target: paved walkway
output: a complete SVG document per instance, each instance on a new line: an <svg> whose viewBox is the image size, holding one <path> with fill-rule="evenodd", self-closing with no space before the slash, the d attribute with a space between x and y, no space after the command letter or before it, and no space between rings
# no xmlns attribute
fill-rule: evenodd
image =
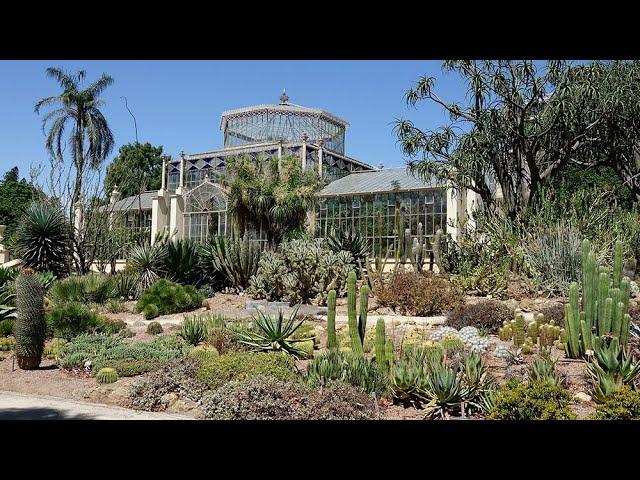
<svg viewBox="0 0 640 480"><path fill-rule="evenodd" d="M143 412L112 406L85 402L50 396L27 395L13 392L0 391L0 420L192 420L192 417L152 412Z"/></svg>

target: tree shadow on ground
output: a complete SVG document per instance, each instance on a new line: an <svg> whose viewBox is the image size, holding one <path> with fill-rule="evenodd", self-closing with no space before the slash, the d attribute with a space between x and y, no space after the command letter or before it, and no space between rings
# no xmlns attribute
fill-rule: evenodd
<svg viewBox="0 0 640 480"><path fill-rule="evenodd" d="M92 419L92 417L80 414L81 415L71 415L62 410L58 410L54 408L40 408L0 408L0 420L85 420Z"/></svg>

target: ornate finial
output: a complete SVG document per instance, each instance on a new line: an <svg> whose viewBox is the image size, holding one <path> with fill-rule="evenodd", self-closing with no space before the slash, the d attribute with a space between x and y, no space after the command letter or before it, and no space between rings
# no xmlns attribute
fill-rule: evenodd
<svg viewBox="0 0 640 480"><path fill-rule="evenodd" d="M384 167L384 165L382 161L380 161L378 165L378 169L382 170Z"/></svg>
<svg viewBox="0 0 640 480"><path fill-rule="evenodd" d="M185 155L184 149L181 149L180 154L181 157L184 157Z"/></svg>
<svg viewBox="0 0 640 480"><path fill-rule="evenodd" d="M305 132L302 133L302 139L305 143L308 139L308 135L305 130Z"/></svg>
<svg viewBox="0 0 640 480"><path fill-rule="evenodd" d="M283 89L283 92L281 96L280 97L280 101L282 104L286 104L288 102L289 98L287 94L285 89Z"/></svg>

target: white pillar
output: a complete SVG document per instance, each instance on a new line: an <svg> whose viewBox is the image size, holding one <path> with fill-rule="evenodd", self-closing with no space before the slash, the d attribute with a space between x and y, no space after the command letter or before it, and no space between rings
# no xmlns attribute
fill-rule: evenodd
<svg viewBox="0 0 640 480"><path fill-rule="evenodd" d="M184 198L180 188L179 187L180 193L176 192L176 194L172 195L170 199L169 224L169 231L171 235L175 234L175 238L183 238L184 208Z"/></svg>
<svg viewBox="0 0 640 480"><path fill-rule="evenodd" d="M0 225L0 265L1 265L8 262L9 260L9 252L8 252L3 244L4 233L6 229L6 225Z"/></svg>
<svg viewBox="0 0 640 480"><path fill-rule="evenodd" d="M181 151L180 156L180 165L179 180L179 184L178 188L175 192L181 194L183 193L184 185L184 174L185 160L185 156L184 151Z"/></svg>
<svg viewBox="0 0 640 480"><path fill-rule="evenodd" d="M301 164L302 168L301 166L303 173L306 169L307 146L307 141L308 137L306 133L303 133L302 138L302 143Z"/></svg>
<svg viewBox="0 0 640 480"><path fill-rule="evenodd" d="M162 165L161 190L166 190L167 186L166 179L167 161L167 157L163 157L162 161Z"/></svg>
<svg viewBox="0 0 640 480"><path fill-rule="evenodd" d="M281 163L283 151L283 139L281 138L279 139L278 150L278 170L280 173L281 169Z"/></svg>
<svg viewBox="0 0 640 480"><path fill-rule="evenodd" d="M459 229L461 221L461 215L463 212L461 197L461 192L457 191L450 187L447 187L446 192L447 212L446 223L446 233L449 233L454 240L457 240L459 233Z"/></svg>
<svg viewBox="0 0 640 480"><path fill-rule="evenodd" d="M319 144L321 146L318 150L318 172L321 179L323 178L323 143L321 140Z"/></svg>

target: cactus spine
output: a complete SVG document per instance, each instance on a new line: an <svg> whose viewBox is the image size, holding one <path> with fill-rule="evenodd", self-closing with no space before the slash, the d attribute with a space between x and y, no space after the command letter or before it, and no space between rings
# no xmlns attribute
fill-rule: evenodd
<svg viewBox="0 0 640 480"><path fill-rule="evenodd" d="M16 311L17 315L14 328L15 346L15 353L19 368L26 370L39 368L43 353L46 333L46 325L44 307L44 293L42 285L34 270L25 267L15 280L16 294Z"/></svg>
<svg viewBox="0 0 640 480"><path fill-rule="evenodd" d="M338 346L335 323L336 313L336 300L337 294L335 290L331 290L328 294L327 304L328 308L327 315L327 348L331 350L337 350Z"/></svg>
<svg viewBox="0 0 640 480"><path fill-rule="evenodd" d="M352 347L353 352L361 355L364 354L363 346L366 329L366 325L368 310L369 287L365 285L361 288L360 309L360 315L358 316L356 308L357 295L356 286L356 273L352 270L347 277L347 296L348 318L348 324Z"/></svg>
<svg viewBox="0 0 640 480"><path fill-rule="evenodd" d="M385 328L385 323L383 318L378 318L376 325L375 348L375 355L376 361L380 366L386 364L386 355L385 351L386 347Z"/></svg>
<svg viewBox="0 0 640 480"><path fill-rule="evenodd" d="M525 340L525 325L524 316L518 308L515 314L515 320L512 321L513 338L513 342L515 347L520 347L524 344Z"/></svg>
<svg viewBox="0 0 640 480"><path fill-rule="evenodd" d="M100 383L106 384L109 383L115 383L118 379L118 374L116 370L112 368L106 367L99 370L96 375L96 380Z"/></svg>

